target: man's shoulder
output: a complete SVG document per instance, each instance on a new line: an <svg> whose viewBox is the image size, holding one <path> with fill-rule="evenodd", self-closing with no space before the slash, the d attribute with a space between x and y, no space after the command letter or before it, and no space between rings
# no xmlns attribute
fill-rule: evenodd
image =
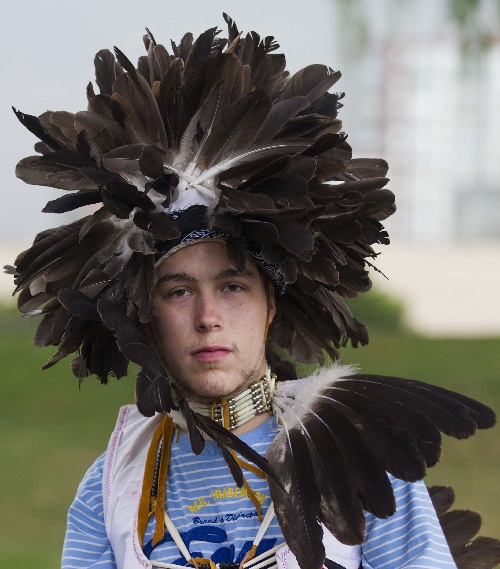
<svg viewBox="0 0 500 569"><path fill-rule="evenodd" d="M106 462L114 461L118 455L123 454L124 450L126 455L133 455L144 452L144 448L148 447L154 432L164 415L158 413L151 417L146 417L140 413L136 405L127 405L120 408L116 424L109 441L106 456Z"/></svg>
<svg viewBox="0 0 500 569"><path fill-rule="evenodd" d="M154 430L161 419L165 415L157 413L153 416L147 417L140 412L135 404L129 404L120 408L114 430L111 437L110 444L113 442L113 437L119 436L121 433L131 431L129 432L139 433L144 430L149 431Z"/></svg>

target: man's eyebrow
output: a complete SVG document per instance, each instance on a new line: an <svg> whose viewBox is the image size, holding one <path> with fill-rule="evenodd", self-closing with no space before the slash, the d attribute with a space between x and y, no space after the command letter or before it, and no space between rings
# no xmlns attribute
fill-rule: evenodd
<svg viewBox="0 0 500 569"><path fill-rule="evenodd" d="M197 282L196 278L186 273L167 273L158 279L156 284L157 286L167 282ZM233 278L242 276L251 279L256 277L256 273L250 270L245 270L239 273L236 269L230 268L221 271L214 276L213 280L220 280L228 278Z"/></svg>
<svg viewBox="0 0 500 569"><path fill-rule="evenodd" d="M226 269L218 273L214 278L214 280L219 280L227 278L242 277L240 276L251 278L256 278L256 273L248 269L240 272L233 268L229 268L231 269Z"/></svg>
<svg viewBox="0 0 500 569"><path fill-rule="evenodd" d="M169 273L164 275L157 280L156 285L159 285L166 282L196 282L196 279L192 276L185 273Z"/></svg>

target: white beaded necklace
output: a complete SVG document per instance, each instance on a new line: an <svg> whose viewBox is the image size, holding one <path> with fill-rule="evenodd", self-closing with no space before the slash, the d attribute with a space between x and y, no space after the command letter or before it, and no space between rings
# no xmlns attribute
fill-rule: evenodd
<svg viewBox="0 0 500 569"><path fill-rule="evenodd" d="M242 425L254 417L263 413L271 411L271 403L275 388L276 375L271 373L270 367L267 367L266 374L258 381L253 383L244 391L235 397L207 404L193 402L189 403L194 412L210 417L219 424L224 425L224 414L226 405L229 418L229 429L232 430Z"/></svg>

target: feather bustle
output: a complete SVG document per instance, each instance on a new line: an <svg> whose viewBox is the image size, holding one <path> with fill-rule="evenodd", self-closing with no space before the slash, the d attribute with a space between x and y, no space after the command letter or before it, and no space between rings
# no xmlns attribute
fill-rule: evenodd
<svg viewBox="0 0 500 569"><path fill-rule="evenodd" d="M386 517L394 513L395 501L386 470L407 481L419 480L424 475L426 465L434 464L439 459L441 431L459 438L471 436L477 428L488 428L494 424L494 414L489 408L453 392L418 382L398 378L353 374L353 368L338 366L318 372L310 378L278 383L273 402L273 410L283 429L268 450L267 459L284 484L286 494L269 484L278 519L286 540L302 566L315 566L307 563L313 538L296 539L288 521L300 515L299 523L306 528L295 533L320 539L320 522L342 542L350 544L361 543L364 538L364 509L379 517ZM455 536L469 536L475 518L469 514L451 514L444 518ZM441 512L450 506L447 496L441 498ZM317 496L329 496L328 504L319 502ZM457 531L464 519L468 529Z"/></svg>
<svg viewBox="0 0 500 569"><path fill-rule="evenodd" d="M453 557L458 569L492 569L500 563L500 540L481 536L477 536L481 526L481 518L479 514L470 510L450 510L456 498L452 487L432 486L428 490Z"/></svg>

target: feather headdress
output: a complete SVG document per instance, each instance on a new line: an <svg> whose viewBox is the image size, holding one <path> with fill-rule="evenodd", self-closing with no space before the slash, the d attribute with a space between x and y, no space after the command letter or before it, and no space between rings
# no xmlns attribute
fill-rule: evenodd
<svg viewBox="0 0 500 569"><path fill-rule="evenodd" d="M94 373L105 383L109 375L124 376L128 359L97 309L80 310L89 298L96 306L104 298L118 307L134 322L148 323L152 315L151 292L155 282L155 257L159 248L182 237L184 216L195 210L204 212L206 228L226 234L229 259L235 268L242 269L248 242L258 245L263 261L280 267L286 286L272 339L301 361L323 361L325 352L336 359L338 347L350 340L354 345L367 343L366 328L350 314L342 299L371 288L365 260L375 256L372 244L389 242L380 221L394 212L394 195L385 188L387 163L376 159L353 159L337 114L342 95L327 92L341 76L324 65L311 65L290 77L285 70L285 56L274 53L278 46L272 37L262 39L254 31L242 38L234 22L227 15L228 39L221 39L216 28L209 29L194 41L190 33L168 49L155 41L150 31L144 38L147 54L134 66L119 49L99 51L95 59L97 94L89 83L87 110L78 113L46 112L37 118L15 111L20 121L41 140L34 147L41 154L21 160L15 172L24 182L66 190L67 194L49 202L43 211L60 213L96 203L100 209L74 223L39 233L32 247L17 257L14 269L19 308L25 315L43 314L35 339L36 346L59 346L47 367L77 350L72 369L79 378ZM79 291L81 302L71 301Z"/></svg>

